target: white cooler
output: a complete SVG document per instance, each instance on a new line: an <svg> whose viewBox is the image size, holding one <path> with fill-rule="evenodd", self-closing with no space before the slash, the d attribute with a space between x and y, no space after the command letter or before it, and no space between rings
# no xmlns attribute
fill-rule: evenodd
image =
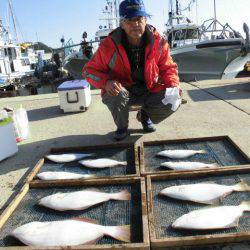
<svg viewBox="0 0 250 250"><path fill-rule="evenodd" d="M12 121L7 122L3 121L4 122L0 122L0 161L1 161L13 155L18 151L18 147L16 141L14 130L14 127Z"/></svg>
<svg viewBox="0 0 250 250"><path fill-rule="evenodd" d="M87 81L85 80L74 80L72 81L68 81L61 84L58 88L59 99L60 103L60 107L64 112L65 113L69 112L86 111L88 108L91 102L91 94L90 87Z"/></svg>

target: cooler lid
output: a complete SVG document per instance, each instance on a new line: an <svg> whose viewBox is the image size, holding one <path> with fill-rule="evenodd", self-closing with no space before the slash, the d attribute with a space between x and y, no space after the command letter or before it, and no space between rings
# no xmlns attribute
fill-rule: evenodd
<svg viewBox="0 0 250 250"><path fill-rule="evenodd" d="M64 82L57 88L59 92L60 91L71 90L84 89L88 87L89 85L89 83L85 80L71 80L73 81L68 81Z"/></svg>

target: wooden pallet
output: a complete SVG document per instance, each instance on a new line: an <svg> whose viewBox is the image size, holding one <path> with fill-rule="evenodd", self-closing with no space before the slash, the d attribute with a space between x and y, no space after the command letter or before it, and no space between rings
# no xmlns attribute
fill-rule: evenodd
<svg viewBox="0 0 250 250"><path fill-rule="evenodd" d="M173 144L194 143L204 142L209 141L213 142L214 141L224 140L226 141L233 146L239 155L245 160L245 164L241 165L227 166L222 166L218 169L232 169L232 170L236 169L236 171L239 167L243 167L245 165L250 164L250 159L241 149L230 137L226 136L217 136L215 137L208 137L181 139L173 140L169 140L151 141L143 142L140 144L138 152L139 152L140 170L142 176L145 176L155 174L173 173L177 172L181 173L186 172L191 172L194 170L157 170L159 169L153 170L149 169L149 166L147 165L145 151L145 147L150 147ZM166 161L169 159L165 157ZM153 166L156 167L160 167L158 166ZM219 168L215 168L213 169L217 169Z"/></svg>
<svg viewBox="0 0 250 250"><path fill-rule="evenodd" d="M207 234L204 233L193 236L187 236L180 231L176 236L166 235L162 237L163 232L161 227L155 221L160 220L161 216L165 216L164 211L162 215L157 215L155 211L159 206L155 207L154 199L158 199L159 202L162 202L163 206L172 206L174 212L178 213L178 206L178 201L169 199L165 200L166 199L161 200L154 195L154 191L156 187L157 183L161 185L165 180L167 188L167 183L170 181L178 181L180 182L197 180L197 178L217 178L228 178L231 176L238 175L242 176L246 175L250 176L250 165L243 168L235 170L229 170L225 169L205 171L195 171L191 173L186 172L184 173L173 173L157 175L147 175L147 191L148 213L149 221L150 237L151 249L158 250L168 247L170 250L171 247L188 246L199 246L211 244L224 244L234 242L239 242L246 241L250 239L250 230L247 232L227 233L213 234L213 231L208 231ZM173 221L168 225L163 224L168 229ZM177 218L183 214L176 214ZM249 193L243 194L249 197ZM190 231L190 234L196 234L194 233ZM194 206L198 206L194 202ZM161 209L157 209L161 213ZM169 234L171 232L166 230ZM169 217L171 215L168 213ZM166 211L168 211L166 207ZM190 207L190 201L189 204Z"/></svg>
<svg viewBox="0 0 250 250"><path fill-rule="evenodd" d="M132 213L138 213L138 216L141 216L142 223L141 228L142 232L141 233L143 241L138 243L128 243L95 245L90 245L75 247L70 247L70 249L91 249L95 250L100 249L104 250L111 249L122 249L131 250L135 249L142 250L149 250L149 234L148 225L147 208L146 199L145 182L144 178L131 177L129 178L98 179L92 180L81 181L74 182L76 181L67 182L67 186L63 183L57 183L49 184L40 182L32 183L26 183L18 194L11 203L4 211L0 218L0 231L6 223L6 222L11 221L13 214L18 207L22 205L22 201L25 197L31 190L38 189L42 189L44 190L50 187L83 187L94 186L98 188L98 186L109 186L115 185L119 187L119 185L138 185L140 189L141 200L139 201L141 205L141 211L135 211ZM44 248L36 248L24 246L20 246L16 247L0 247L0 249L38 249L46 249ZM54 249L63 249L61 248L51 248Z"/></svg>
<svg viewBox="0 0 250 250"><path fill-rule="evenodd" d="M118 175L111 176L108 178L113 178L136 177L140 176L139 164L139 160L138 147L133 144L129 143L113 143L111 144L100 145L94 146L76 147L58 148L53 148L47 153L50 154L59 154L75 152L92 152L100 150L119 149L125 149L129 147L133 147L134 157L134 163L133 170L134 174ZM30 181L39 182L52 183L56 183L59 181L47 181L36 179L35 179L37 174L42 170L46 171L45 164L46 159L42 157L37 163L26 178L25 182L32 182ZM105 178L104 179L108 177L109 176L97 176L93 179ZM69 170L67 171L70 171L70 167ZM71 181L70 179L69 182ZM81 179L80 182L82 181Z"/></svg>

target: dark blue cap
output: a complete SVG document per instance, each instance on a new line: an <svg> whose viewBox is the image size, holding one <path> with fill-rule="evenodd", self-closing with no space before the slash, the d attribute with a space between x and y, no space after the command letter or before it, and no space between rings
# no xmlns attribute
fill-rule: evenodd
<svg viewBox="0 0 250 250"><path fill-rule="evenodd" d="M142 0L124 0L124 1L120 3L119 10L119 14L121 19L126 19L141 16L147 17L151 16L147 13L146 13L144 4Z"/></svg>

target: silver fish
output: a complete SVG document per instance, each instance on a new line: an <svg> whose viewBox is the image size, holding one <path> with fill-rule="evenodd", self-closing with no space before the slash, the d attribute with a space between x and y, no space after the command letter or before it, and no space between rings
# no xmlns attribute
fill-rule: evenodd
<svg viewBox="0 0 250 250"><path fill-rule="evenodd" d="M51 154L44 156L48 159L54 162L59 163L66 163L74 161L88 157L95 156L95 154L93 153L86 154L84 153L68 153L64 154Z"/></svg>
<svg viewBox="0 0 250 250"><path fill-rule="evenodd" d="M99 158L101 159L89 160L85 160L79 161L79 163L86 167L93 168L101 168L114 167L119 165L126 166L127 164L127 162L125 161L118 161L111 159L103 158Z"/></svg>
<svg viewBox="0 0 250 250"><path fill-rule="evenodd" d="M72 210L83 210L97 204L105 202L111 200L130 200L131 196L129 192L126 190L116 193L108 193L102 192L98 190L82 190L84 191L80 191L65 193L57 193L43 198L39 201L39 205L41 205L52 209L61 211Z"/></svg>
<svg viewBox="0 0 250 250"><path fill-rule="evenodd" d="M238 206L225 206L213 207L202 209L196 210L188 213L178 218L172 225L173 228L187 229L204 230L211 230L228 228L237 227L239 222L239 218L242 216L244 211L250 211L250 201L244 201Z"/></svg>
<svg viewBox="0 0 250 250"><path fill-rule="evenodd" d="M174 170L195 170L207 168L214 168L218 167L218 165L214 163L211 164L199 162L165 162L160 165Z"/></svg>
<svg viewBox="0 0 250 250"><path fill-rule="evenodd" d="M246 191L250 191L250 186L249 186L243 181L241 181L241 182L235 185L230 186L217 184L215 183L202 183L183 185L177 186L173 186L163 189L159 194L167 196L173 198L181 200L185 200L206 204L218 204L221 200L221 198L223 198L234 191L239 191L237 192Z"/></svg>
<svg viewBox="0 0 250 250"><path fill-rule="evenodd" d="M18 239L26 245L30 246L39 247L63 247L85 245L93 244L97 242L101 238L105 235L109 236L118 240L126 242L130 242L130 225L120 226L104 226L96 224L89 220L81 218L78 219L66 220L62 221L42 222L33 222L25 224L15 229L10 235Z"/></svg>
<svg viewBox="0 0 250 250"><path fill-rule="evenodd" d="M196 154L203 154L207 152L204 150L166 150L162 151L156 154L159 156L162 156L174 159L182 159L190 157Z"/></svg>
<svg viewBox="0 0 250 250"><path fill-rule="evenodd" d="M49 172L44 172L37 174L37 177L42 180L59 180L76 179L80 179L82 178L84 179L93 178L97 176L93 174L81 174L69 172L59 172L47 171Z"/></svg>

